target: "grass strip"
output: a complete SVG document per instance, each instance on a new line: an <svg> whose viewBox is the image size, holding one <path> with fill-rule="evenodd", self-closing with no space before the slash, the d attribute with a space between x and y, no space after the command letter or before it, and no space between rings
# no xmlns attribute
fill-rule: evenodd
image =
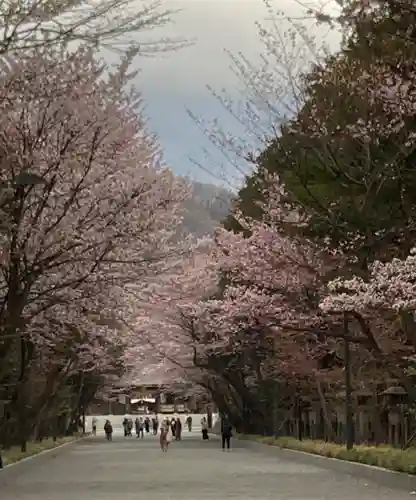
<svg viewBox="0 0 416 500"><path fill-rule="evenodd" d="M8 449L2 451L3 465L6 466L19 461L25 458L36 455L44 451L52 449L57 447L63 444L73 441L79 438L79 435L72 435L74 436L59 437L54 442L53 438L48 438L41 441L31 441L27 443L27 450L21 453L20 446L14 446Z"/></svg>

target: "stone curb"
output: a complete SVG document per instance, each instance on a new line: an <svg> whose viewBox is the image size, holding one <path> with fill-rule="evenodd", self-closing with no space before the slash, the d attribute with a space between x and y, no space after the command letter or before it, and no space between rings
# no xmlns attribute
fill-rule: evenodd
<svg viewBox="0 0 416 500"><path fill-rule="evenodd" d="M0 468L0 475L4 471L11 468L11 467L19 465L33 459L40 457L49 453L55 451L59 450L69 445L71 445L83 439L88 436L83 436L67 442L66 442L39 452L29 456L25 457L10 464L5 465L1 470Z"/></svg>
<svg viewBox="0 0 416 500"><path fill-rule="evenodd" d="M367 479L380 485L395 489L406 490L415 494L416 490L416 475L409 474L390 470L375 466L328 457L313 454L302 451L288 449L244 439L239 437L237 440L244 443L246 447L255 450L268 453L286 459L300 462L353 476L357 478Z"/></svg>

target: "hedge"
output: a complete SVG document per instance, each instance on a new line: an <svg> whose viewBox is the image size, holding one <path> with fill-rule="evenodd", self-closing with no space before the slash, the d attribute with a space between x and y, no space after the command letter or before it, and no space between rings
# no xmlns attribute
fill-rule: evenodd
<svg viewBox="0 0 416 500"><path fill-rule="evenodd" d="M281 437L277 438L251 435L237 435L237 439L247 439L283 449L289 449L327 457L381 467L390 470L412 474L416 474L416 448L411 448L404 450L384 445L377 446L357 445L351 450L347 450L345 446L333 443L322 441L303 440L301 441L291 437Z"/></svg>

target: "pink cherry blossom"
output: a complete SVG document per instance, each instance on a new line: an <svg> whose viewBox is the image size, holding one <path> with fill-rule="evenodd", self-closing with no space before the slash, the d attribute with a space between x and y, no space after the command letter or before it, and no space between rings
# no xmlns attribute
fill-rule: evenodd
<svg viewBox="0 0 416 500"><path fill-rule="evenodd" d="M337 278L328 284L328 294L320 304L320 308L326 312L363 311L371 309L375 310L410 311L416 310L416 248L403 260L395 258L388 262L375 261L370 267L370 276L367 282L356 276L350 279Z"/></svg>
<svg viewBox="0 0 416 500"><path fill-rule="evenodd" d="M149 288L151 282L166 272L189 251L190 244L179 237L183 202L188 196L188 186L165 167L157 141L147 130L140 94L133 88L128 56L116 68L106 68L91 50L80 47L76 52L55 51L31 52L0 75L0 122L1 182L5 187L0 200L2 220L0 266L1 301L0 318L2 324L0 362L6 371L17 341L26 346L28 356L20 361L28 379L34 370L52 378L51 387L67 377L79 372L107 375L111 384L115 351L122 359L133 339L119 318L130 318L135 310L132 300L133 290L136 297ZM142 342L141 332L136 332L135 344Z"/></svg>

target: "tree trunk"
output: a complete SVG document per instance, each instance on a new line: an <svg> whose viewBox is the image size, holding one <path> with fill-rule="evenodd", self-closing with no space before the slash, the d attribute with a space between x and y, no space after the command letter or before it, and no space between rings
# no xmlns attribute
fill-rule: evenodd
<svg viewBox="0 0 416 500"><path fill-rule="evenodd" d="M315 374L315 378L317 387L317 390L325 423L328 437L331 441L335 441L335 436L332 424L332 421L329 415L328 408L320 380L318 374Z"/></svg>

